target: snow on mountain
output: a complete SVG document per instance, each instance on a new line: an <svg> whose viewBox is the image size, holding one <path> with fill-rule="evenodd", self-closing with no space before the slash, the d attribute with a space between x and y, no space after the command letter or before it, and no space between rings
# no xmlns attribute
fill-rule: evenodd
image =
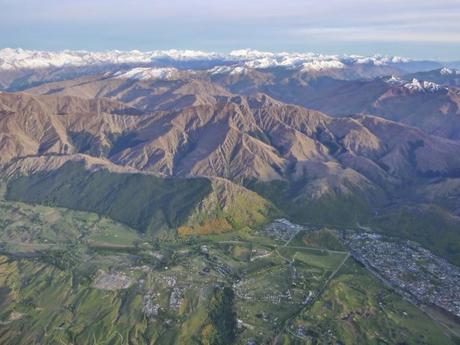
<svg viewBox="0 0 460 345"><path fill-rule="evenodd" d="M124 64L140 65L157 64L168 65L168 60L172 63L177 62L208 61L216 66L224 64L234 64L247 67L260 69L277 67L296 68L302 68L308 70L315 70L329 68L342 68L349 65L360 64L369 64L377 66L406 63L412 61L405 58L376 55L371 57L367 57L355 55L344 56L309 53L279 53L263 52L248 49L231 51L227 54L189 50L163 50L143 52L137 50L127 51L120 51L116 50L103 52L73 51L68 50L57 52L38 51L6 48L0 50L0 70L14 70L87 66L91 65Z"/></svg>
<svg viewBox="0 0 460 345"><path fill-rule="evenodd" d="M386 83L391 84L389 85L401 86L408 82L407 81L400 78L398 76L392 75L391 77L384 79Z"/></svg>
<svg viewBox="0 0 460 345"><path fill-rule="evenodd" d="M101 64L149 64L153 62L165 60L183 61L204 60L212 60L218 58L218 54L199 51L185 50L173 50L163 51L141 52L137 50L123 52L119 50L103 52L71 51L51 52L7 48L0 50L0 69L6 70L25 69L32 69L56 67L77 66L81 66Z"/></svg>
<svg viewBox="0 0 460 345"><path fill-rule="evenodd" d="M421 92L436 92L445 89L439 85L433 82L425 81L421 81L415 78L410 82L408 82L403 85L406 88L412 91Z"/></svg>
<svg viewBox="0 0 460 345"><path fill-rule="evenodd" d="M305 70L320 70L330 68L343 68L348 65L361 64L367 64L379 66L404 63L408 63L412 60L406 58L377 55L369 57L365 57L357 55L346 55L342 56L336 55L327 55L311 53L290 53L284 52L280 53L262 52L255 50L246 49L244 50L236 50L229 53L226 60L231 60L243 62L247 67L254 68L289 67L290 68L301 68Z"/></svg>
<svg viewBox="0 0 460 345"><path fill-rule="evenodd" d="M126 71L122 71L114 73L114 77L118 79L124 79L145 80L162 79L166 80L171 79L177 74L178 70L174 68L155 68L143 67L139 67Z"/></svg>
<svg viewBox="0 0 460 345"><path fill-rule="evenodd" d="M329 61L314 61L306 63L303 64L302 71L319 71L329 69L341 69L345 67L345 64L339 61L333 60Z"/></svg>
<svg viewBox="0 0 460 345"><path fill-rule="evenodd" d="M248 72L248 68L247 68L243 66L236 66L232 65L234 66L217 66L207 71L209 72L209 73L214 75L221 74L225 74L236 75L243 74Z"/></svg>
<svg viewBox="0 0 460 345"><path fill-rule="evenodd" d="M443 75L455 75L453 74L457 75L460 74L460 71L455 69L446 68L443 68L440 70L440 74Z"/></svg>
<svg viewBox="0 0 460 345"><path fill-rule="evenodd" d="M402 64L411 62L412 60L404 57L394 56L389 56L375 55L371 57L364 57L356 55L353 55L349 58L351 58L353 62L360 64L372 64L378 66L382 66L394 64Z"/></svg>
<svg viewBox="0 0 460 345"><path fill-rule="evenodd" d="M385 82L392 85L397 86L403 87L411 91L418 92L437 92L443 90L447 90L447 88L439 85L433 82L427 81L423 81L413 78L411 82L400 78L396 76L392 76L389 78L385 79Z"/></svg>

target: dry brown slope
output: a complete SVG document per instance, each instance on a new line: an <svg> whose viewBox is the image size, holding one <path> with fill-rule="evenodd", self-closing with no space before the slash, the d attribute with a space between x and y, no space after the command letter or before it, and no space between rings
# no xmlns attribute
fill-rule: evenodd
<svg viewBox="0 0 460 345"><path fill-rule="evenodd" d="M90 100L67 96L33 96L26 94L1 94L1 148L3 162L26 155L84 153L108 158L116 164L170 176L215 176L237 181L307 180L309 184L305 187L309 195L316 196L326 193L349 192L355 188L365 190L374 186L403 183L408 179L424 175L453 176L459 172L460 159L456 154L460 144L449 140L430 136L419 130L389 121L369 116L335 119L318 112L280 102L262 94L252 97L208 95L210 101L172 110L131 115L132 108L121 103L102 99ZM96 145L100 150L93 150Z"/></svg>

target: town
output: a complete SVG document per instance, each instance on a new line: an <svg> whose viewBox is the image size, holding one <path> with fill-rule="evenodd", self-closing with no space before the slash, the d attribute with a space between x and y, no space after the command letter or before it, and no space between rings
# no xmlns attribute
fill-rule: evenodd
<svg viewBox="0 0 460 345"><path fill-rule="evenodd" d="M372 272L376 274L383 280L398 290L403 295L414 298L418 302L434 305L460 318L460 269L435 255L414 242L410 241L394 241L385 239L378 234L368 233L360 233L351 235L349 242L350 251L353 257L364 265Z"/></svg>

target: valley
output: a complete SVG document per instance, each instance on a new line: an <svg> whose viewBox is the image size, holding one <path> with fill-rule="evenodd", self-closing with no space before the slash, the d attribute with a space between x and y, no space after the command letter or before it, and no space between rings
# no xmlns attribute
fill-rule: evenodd
<svg viewBox="0 0 460 345"><path fill-rule="evenodd" d="M314 343L332 340L347 343L352 335L355 344L392 343L403 340L409 344L454 344L453 336L418 309L402 299L353 260L337 232L330 230L317 230L280 220L255 232L246 230L198 237L158 237L154 240L128 227L93 213L1 200L0 205L2 220L0 235L0 291L2 295L0 318L0 342L21 344L124 343L148 344L152 339L159 344L264 344L274 340L278 344ZM339 307L341 318L333 322L327 317ZM213 308L228 308L228 312L215 314ZM345 299L336 297L342 290L347 291ZM372 329L379 329L378 335L372 333ZM366 285L366 291L357 287ZM370 328L361 328L364 322Z"/></svg>

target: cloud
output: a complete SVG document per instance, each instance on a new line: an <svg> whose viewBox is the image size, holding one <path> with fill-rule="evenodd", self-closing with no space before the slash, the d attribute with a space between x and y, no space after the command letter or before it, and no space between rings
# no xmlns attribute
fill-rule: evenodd
<svg viewBox="0 0 460 345"><path fill-rule="evenodd" d="M440 43L448 43L455 44L460 43L460 27L455 30L446 31L433 28L418 28L404 27L362 26L356 27L327 27L305 28L293 31L292 34L305 39L324 40L328 40L337 42L342 41L352 42L356 41L367 42L389 42Z"/></svg>
<svg viewBox="0 0 460 345"><path fill-rule="evenodd" d="M331 14L326 20L310 20L307 25L298 25L295 29L289 30L290 34L299 38L311 40L328 40L334 42L374 42L399 43L403 42L414 43L433 43L456 44L460 43L460 2L456 0L441 0L437 1L411 0L402 1L392 0L382 0L377 3L370 1L353 11L338 13ZM357 5L358 0L345 3Z"/></svg>
<svg viewBox="0 0 460 345"><path fill-rule="evenodd" d="M169 17L174 18L194 17L207 18L217 17L221 19L268 18L326 19L341 19L346 18L357 19L375 15L388 15L397 13L408 14L413 13L417 14L439 10L449 10L453 13L460 10L460 4L458 0L378 0L287 0L283 1L273 0L127 0L0 0L5 20L12 19L21 20L21 18L56 21L69 19L78 20L85 20L99 18L128 19L149 19Z"/></svg>

